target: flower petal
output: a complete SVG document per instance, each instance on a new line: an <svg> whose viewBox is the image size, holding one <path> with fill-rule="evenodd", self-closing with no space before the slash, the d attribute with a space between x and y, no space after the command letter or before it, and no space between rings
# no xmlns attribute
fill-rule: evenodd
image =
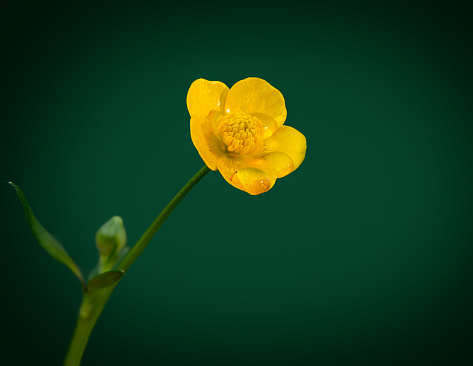
<svg viewBox="0 0 473 366"><path fill-rule="evenodd" d="M202 115L204 116L208 115L211 110L223 111L225 103L225 99L228 92L228 88L225 84L218 81L209 81L201 78L194 81L191 85L188 92L186 101L188 110L191 117L198 115Z"/></svg>
<svg viewBox="0 0 473 366"><path fill-rule="evenodd" d="M284 153L280 152L273 152L264 156L265 160L273 167L277 174L277 178L281 178L285 176L294 171L294 165L293 161L290 156Z"/></svg>
<svg viewBox="0 0 473 366"><path fill-rule="evenodd" d="M239 110L249 114L259 113L263 113L268 115L275 119L279 126L283 125L287 115L284 99L281 92L262 79L252 77L240 81L234 84L228 93L225 104L226 113Z"/></svg>
<svg viewBox="0 0 473 366"><path fill-rule="evenodd" d="M270 116L266 114L262 113L254 113L253 116L257 118L261 123L261 131L263 140L264 140L270 137L279 127L279 126L275 120Z"/></svg>
<svg viewBox="0 0 473 366"><path fill-rule="evenodd" d="M252 159L245 162L240 162L241 167L236 170L230 169L219 161L218 168L225 180L231 185L252 195L260 194L266 192L273 187L277 177L276 172L264 159Z"/></svg>
<svg viewBox="0 0 473 366"><path fill-rule="evenodd" d="M271 153L278 152L288 155L293 160L293 170L297 169L304 160L307 147L305 136L294 128L287 126L282 126L269 138L264 141L264 154L269 156ZM280 169L279 163L280 165L282 158L277 156L272 158L270 155L270 163L273 162L277 171Z"/></svg>
<svg viewBox="0 0 473 366"><path fill-rule="evenodd" d="M217 170L217 158L215 154L211 152L211 147L216 144L214 140L218 138L210 132L209 126L206 125L210 122L203 115L197 115L199 116L192 117L190 123L191 137L193 142L201 157L204 161L207 166L212 170Z"/></svg>

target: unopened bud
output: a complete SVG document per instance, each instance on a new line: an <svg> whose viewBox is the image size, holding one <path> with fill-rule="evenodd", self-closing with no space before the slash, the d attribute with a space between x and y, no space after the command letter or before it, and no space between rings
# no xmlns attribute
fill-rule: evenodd
<svg viewBox="0 0 473 366"><path fill-rule="evenodd" d="M101 258L108 258L114 256L121 251L121 249L125 247L126 243L126 234L122 218L118 216L114 216L108 221L97 231L96 236L96 245L99 252Z"/></svg>

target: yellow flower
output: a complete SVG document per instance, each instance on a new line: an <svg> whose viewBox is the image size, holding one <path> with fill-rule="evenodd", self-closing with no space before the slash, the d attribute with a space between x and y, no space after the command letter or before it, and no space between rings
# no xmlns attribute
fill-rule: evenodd
<svg viewBox="0 0 473 366"><path fill-rule="evenodd" d="M190 126L192 140L200 155L208 167L214 171L218 169L226 181L237 188L254 195L268 191L274 184L277 178L283 177L297 169L304 159L306 150L306 140L303 134L291 127L283 125L287 114L284 98L279 91L264 80L257 78L248 78L238 82L230 89L222 82L199 79L193 82L189 89L187 97L187 106L191 117Z"/></svg>

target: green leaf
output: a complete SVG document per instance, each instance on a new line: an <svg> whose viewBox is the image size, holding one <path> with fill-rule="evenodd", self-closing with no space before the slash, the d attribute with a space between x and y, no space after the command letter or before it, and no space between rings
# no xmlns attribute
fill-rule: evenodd
<svg viewBox="0 0 473 366"><path fill-rule="evenodd" d="M21 189L12 182L8 182L15 190L22 206L27 219L28 224L34 236L45 251L58 261L64 264L76 275L84 287L86 285L81 272L78 267L62 246L39 222L34 215Z"/></svg>
<svg viewBox="0 0 473 366"><path fill-rule="evenodd" d="M87 287L89 291L93 291L106 288L110 286L122 278L125 272L122 270L110 270L112 271L105 272L98 275L89 280Z"/></svg>

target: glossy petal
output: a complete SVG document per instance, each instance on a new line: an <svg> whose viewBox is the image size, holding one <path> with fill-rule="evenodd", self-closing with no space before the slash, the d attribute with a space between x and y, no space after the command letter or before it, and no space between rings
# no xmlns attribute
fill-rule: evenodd
<svg viewBox="0 0 473 366"><path fill-rule="evenodd" d="M201 157L204 161L207 166L212 170L217 170L217 159L214 153L212 153L210 149L213 144L212 144L217 137L210 133L207 119L203 116L199 115L191 118L190 127L192 140Z"/></svg>
<svg viewBox="0 0 473 366"><path fill-rule="evenodd" d="M217 134L217 118L224 114L223 112L212 110L207 117L209 121L209 127L215 135L216 134Z"/></svg>
<svg viewBox="0 0 473 366"><path fill-rule="evenodd" d="M271 156L270 153L280 152L289 156L293 162L293 170L297 169L304 160L307 146L305 136L294 128L287 126L282 126L268 139L264 143L264 148L265 156ZM280 169L280 164L283 158L275 156L274 158L270 157L270 162L274 163L276 170L282 172Z"/></svg>
<svg viewBox="0 0 473 366"><path fill-rule="evenodd" d="M264 140L270 137L279 127L275 119L268 115L263 113L254 113L253 116L257 118L261 123L261 127L262 131L261 130L263 140Z"/></svg>
<svg viewBox="0 0 473 366"><path fill-rule="evenodd" d="M218 168L225 180L231 185L252 195L257 195L266 192L273 187L277 177L276 172L264 159L253 159L249 161L239 162L239 166L236 170L228 169L228 165L219 163Z"/></svg>
<svg viewBox="0 0 473 366"><path fill-rule="evenodd" d="M273 152L264 156L265 160L273 167L277 174L277 178L281 178L285 176L294 171L294 164L292 158L288 155L284 153L280 152Z"/></svg>
<svg viewBox="0 0 473 366"><path fill-rule="evenodd" d="M266 114L273 118L280 126L284 124L287 114L285 105L285 101L280 91L272 86L264 80L257 78L248 78L235 83L227 94L225 105L226 112L238 111L242 111L249 114L262 113Z"/></svg>
<svg viewBox="0 0 473 366"><path fill-rule="evenodd" d="M228 88L225 84L218 81L210 81L203 79L195 80L190 87L187 96L187 106L190 116L193 117L198 115L207 116L211 110L223 111L225 103L225 99L228 92Z"/></svg>

